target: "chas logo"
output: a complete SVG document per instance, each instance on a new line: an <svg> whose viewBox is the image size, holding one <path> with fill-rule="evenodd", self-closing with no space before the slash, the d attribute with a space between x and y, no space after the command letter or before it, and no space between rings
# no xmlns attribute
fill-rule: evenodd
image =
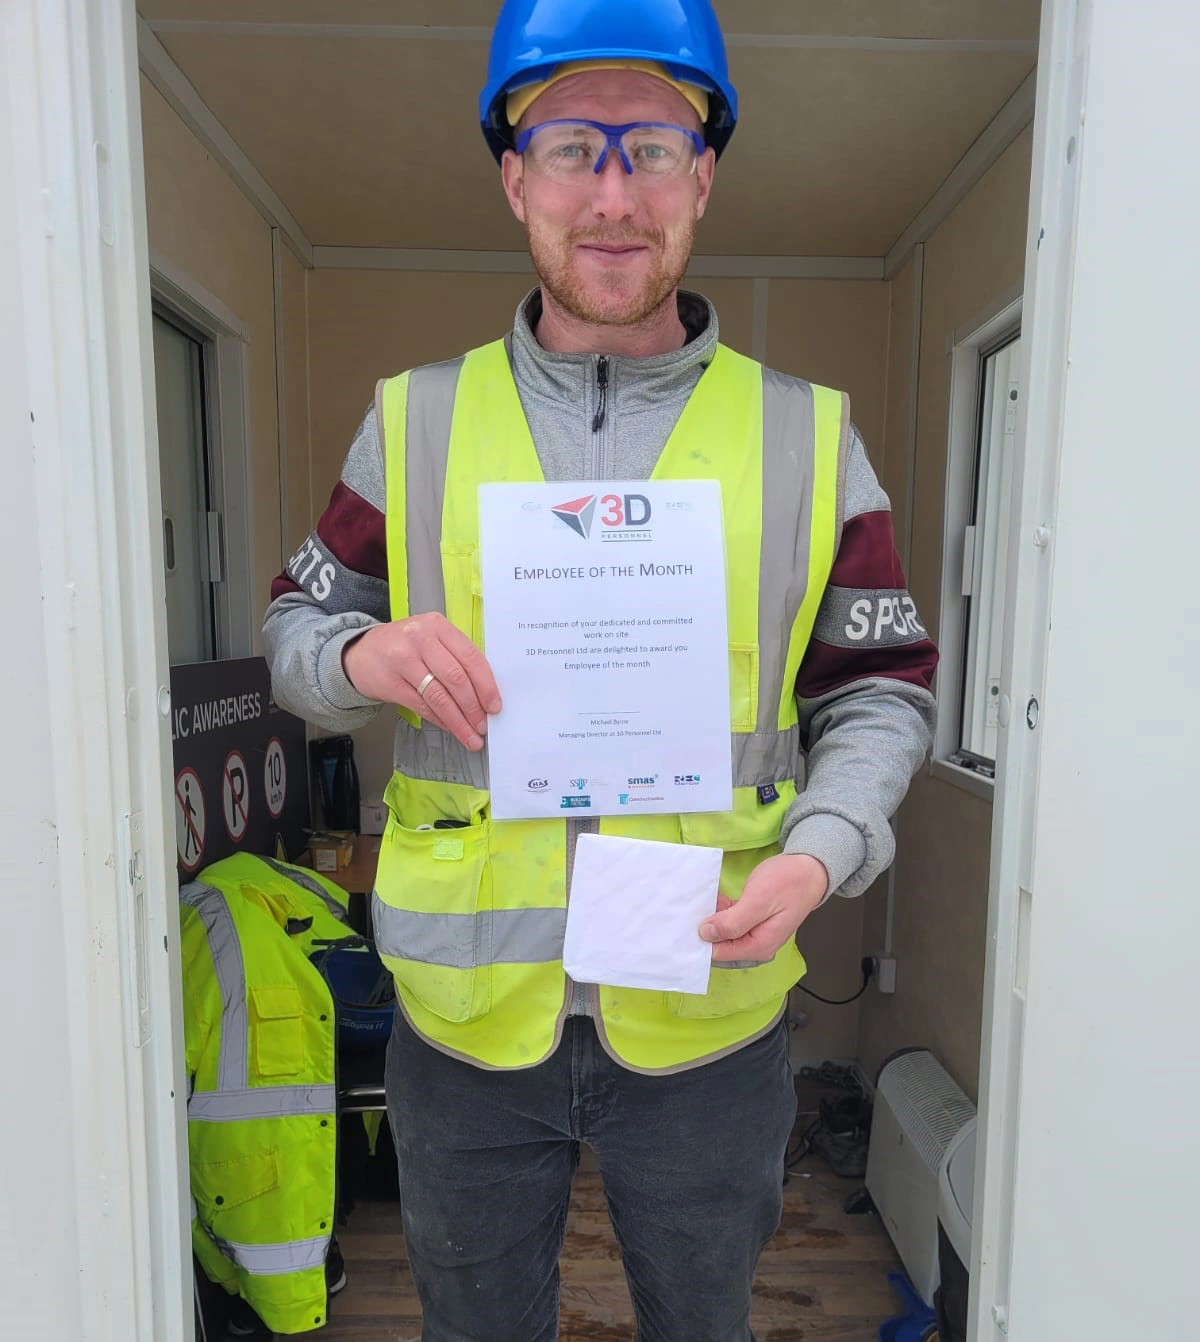
<svg viewBox="0 0 1200 1342"><path fill-rule="evenodd" d="M541 791L546 789L549 784L549 780L544 778L534 778L529 780L527 786L529 791Z"/></svg>

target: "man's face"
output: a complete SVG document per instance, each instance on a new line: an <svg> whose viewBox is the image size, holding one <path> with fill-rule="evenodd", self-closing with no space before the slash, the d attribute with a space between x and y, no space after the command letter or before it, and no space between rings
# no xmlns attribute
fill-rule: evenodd
<svg viewBox="0 0 1200 1342"><path fill-rule="evenodd" d="M579 181L556 182L528 168L523 158L510 150L503 156L502 177L511 208L525 226L534 267L545 290L566 312L590 324L636 326L659 308L677 288L689 261L697 221L703 216L711 187L715 155L706 149L689 174L666 178L626 173L617 153L610 152L600 173L585 172ZM584 71L559 81L533 103L521 121L521 130L556 119L579 119L619 125L637 121L665 122L700 132L697 114L677 91L652 75L629 71Z"/></svg>

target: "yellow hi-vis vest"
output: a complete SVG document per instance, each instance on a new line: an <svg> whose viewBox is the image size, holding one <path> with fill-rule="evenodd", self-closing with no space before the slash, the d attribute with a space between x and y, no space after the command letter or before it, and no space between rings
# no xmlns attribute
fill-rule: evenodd
<svg viewBox="0 0 1200 1342"><path fill-rule="evenodd" d="M190 1088L187 1110L194 1249L208 1277L246 1300L274 1333L293 1334L320 1328L327 1320L325 1262L333 1229L336 1171L335 1017L331 997L323 978L285 929L284 900L250 899L242 895L240 875L219 862L180 892L186 1064ZM287 878L262 868L277 884ZM206 879L214 872L223 889Z"/></svg>
<svg viewBox="0 0 1200 1342"><path fill-rule="evenodd" d="M751 869L773 853L803 765L794 684L836 552L848 436L848 402L841 393L787 378L719 345L665 445L651 479L718 479L722 488L727 574L734 806L728 813L606 817L598 822L603 834L714 846L725 850L720 889L738 899ZM486 760L401 708L373 908L377 948L395 977L400 1004L416 1030L441 1049L493 1068L529 1067L549 1056L558 1041L572 994L561 961L566 912L566 821L495 821L490 816ZM376 411L384 436L388 562L392 618L437 610L482 646L477 490L482 482L542 482L544 478L512 374L507 345L501 340L450 362L414 370L379 384ZM608 1049L627 1066L647 1072L678 1070L718 1056L770 1028L806 966L791 941L768 964L714 965L707 995L599 987L595 1022ZM439 818L466 822L464 829L430 829Z"/></svg>

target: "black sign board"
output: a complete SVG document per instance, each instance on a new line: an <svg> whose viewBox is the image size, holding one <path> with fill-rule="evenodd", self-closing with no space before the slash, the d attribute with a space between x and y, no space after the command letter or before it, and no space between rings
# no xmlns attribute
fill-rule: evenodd
<svg viewBox="0 0 1200 1342"><path fill-rule="evenodd" d="M304 721L278 708L271 696L269 671L261 657L180 665L171 668L172 728L175 777L174 806L180 879L187 881L200 869L239 850L294 860L306 845L310 820Z"/></svg>

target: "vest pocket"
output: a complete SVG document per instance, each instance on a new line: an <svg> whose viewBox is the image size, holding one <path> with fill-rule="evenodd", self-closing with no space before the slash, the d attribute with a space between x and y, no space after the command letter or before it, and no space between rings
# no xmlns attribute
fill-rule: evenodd
<svg viewBox="0 0 1200 1342"><path fill-rule="evenodd" d="M774 1001L780 1002L805 972L805 963L794 943L789 942L778 952L772 961L746 968L718 968L715 964L711 972L709 988L707 994L666 993L668 1010L679 1018L708 1019L728 1016L760 1008Z"/></svg>
<svg viewBox="0 0 1200 1342"><path fill-rule="evenodd" d="M450 1022L461 1023L483 1016L491 1006L492 960L491 900L487 880L490 823L483 819L454 829L409 828L391 811L382 843L372 910L377 949L393 974L399 989L432 1013Z"/></svg>
<svg viewBox="0 0 1200 1342"><path fill-rule="evenodd" d="M441 549L444 582L446 615L449 621L462 631L479 647L483 647L483 621L481 564L479 547L470 545L455 545L443 543Z"/></svg>
<svg viewBox="0 0 1200 1342"><path fill-rule="evenodd" d="M731 643L729 653L730 696L731 704L731 727L734 732L753 732L757 726L759 664L759 649L757 644L741 643Z"/></svg>
<svg viewBox="0 0 1200 1342"><path fill-rule="evenodd" d="M256 985L249 988L249 1028L252 1075L260 1077L278 1077L296 1075L304 1067L303 1003L300 991L294 984Z"/></svg>
<svg viewBox="0 0 1200 1342"><path fill-rule="evenodd" d="M236 1234L236 1227L247 1222L236 1214L238 1209L280 1186L278 1152L269 1148L226 1160L212 1161L193 1161L191 1165L191 1184L202 1224L221 1237L237 1240L252 1237Z"/></svg>

